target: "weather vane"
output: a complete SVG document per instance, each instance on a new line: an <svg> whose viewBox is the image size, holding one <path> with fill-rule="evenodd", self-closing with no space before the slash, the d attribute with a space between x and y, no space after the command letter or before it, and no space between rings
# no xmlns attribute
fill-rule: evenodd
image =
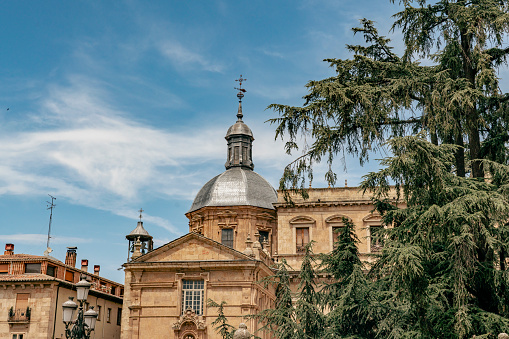
<svg viewBox="0 0 509 339"><path fill-rule="evenodd" d="M240 75L240 77L241 78L234 80L239 82L239 87L233 87L237 90L239 90L237 97L239 98L239 102L241 102L243 97L244 97L244 92L245 94L246 90L242 88L242 82L247 81L247 79L242 78L242 75Z"/></svg>
<svg viewBox="0 0 509 339"><path fill-rule="evenodd" d="M142 212L144 212L144 211L141 207L139 211L140 213L139 217L140 219L140 223L142 220Z"/></svg>

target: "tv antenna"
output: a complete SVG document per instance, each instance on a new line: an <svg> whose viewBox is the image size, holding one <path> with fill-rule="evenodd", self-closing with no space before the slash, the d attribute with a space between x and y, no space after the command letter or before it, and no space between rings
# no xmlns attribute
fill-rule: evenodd
<svg viewBox="0 0 509 339"><path fill-rule="evenodd" d="M51 198L51 202L47 201L48 207L46 208L50 210L50 212L49 225L47 241L47 248L45 252L45 255L47 255L52 252L52 250L49 246L50 238L51 238L50 234L51 230L52 216L53 208L57 206L53 202L57 199L49 194L47 195Z"/></svg>

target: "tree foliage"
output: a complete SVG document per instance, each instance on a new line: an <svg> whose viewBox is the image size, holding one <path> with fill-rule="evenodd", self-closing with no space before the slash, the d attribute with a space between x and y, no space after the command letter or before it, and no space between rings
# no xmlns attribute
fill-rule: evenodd
<svg viewBox="0 0 509 339"><path fill-rule="evenodd" d="M290 288L290 278L289 267L284 258L280 263L276 263L273 268L275 274L265 278L261 281L265 286L272 285L275 291L275 300L273 308L265 309L254 316L262 325L259 331L266 331L272 333L276 339L292 339L297 331L295 311L292 300L292 292Z"/></svg>
<svg viewBox="0 0 509 339"><path fill-rule="evenodd" d="M507 249L509 244L507 236L507 217L509 213L509 166L486 160L481 164L493 177L489 181L459 177L450 172L450 166L454 159L451 145L434 145L420 136L411 136L391 139L388 144L393 155L382 160L383 170L368 174L362 184L363 189L373 194L377 208L382 215L384 224L395 226L385 231L385 246L381 256L372 267L370 275L376 278L376 285L386 285L387 291L395 295L398 308L404 313L392 312L388 315L394 325L402 315L406 320L402 333L412 331L416 337L468 338L472 336L500 332L509 327L509 313L507 307L509 276L505 266ZM401 208L388 203L389 181L394 182L404 204ZM404 337L403 334L393 334L393 338Z"/></svg>
<svg viewBox="0 0 509 339"><path fill-rule="evenodd" d="M235 332L236 328L228 323L228 320L224 313L224 305L226 305L225 300L218 304L218 303L211 299L207 299L207 306L217 308L218 316L212 323L212 326L216 326L213 328L221 335L222 339L232 339Z"/></svg>
<svg viewBox="0 0 509 339"><path fill-rule="evenodd" d="M304 188L306 178L312 179L312 164L326 159L330 167L326 175L327 182L334 184L337 177L331 165L335 157L347 153L357 155L362 163L368 159L370 151L377 150L387 140L394 137L423 132L435 144L453 144L461 147L453 148L455 157L451 165L457 176L464 176L469 170L473 177L482 177L484 172L480 161L471 161L466 168L468 160L490 159L507 161L507 153L502 145L508 140L509 94L501 92L497 72L499 67L507 64L509 48L504 45L509 29L509 1L505 0L442 0L430 2L423 0L400 0L405 9L395 15L394 29L401 29L406 49L401 57L395 54L389 40L379 34L372 21L365 19L361 20L361 27L352 30L363 35L367 45L348 45L347 49L354 54L352 59L325 59L337 74L323 80L311 81L306 85L309 91L302 107L274 104L268 106L280 114L280 118L270 119L276 126L276 138L287 136L286 150L290 153L298 148L297 139L301 134L308 135L313 144L304 146L307 151L286 168L280 188ZM423 60L432 65L424 65Z"/></svg>
<svg viewBox="0 0 509 339"><path fill-rule="evenodd" d="M384 248L369 266L364 266L359 257L353 223L345 219L333 252L320 256L321 271L329 280L314 288L315 294L307 290L316 276L310 273L311 262L306 262L307 274L300 277L304 301L291 306L292 319L298 324L297 314L306 315L320 311L319 321L324 323L323 329L312 323L305 333L332 338L455 338L490 337L509 329L509 275L507 269L509 245L509 160L507 144L509 140L509 94L501 91L498 69L506 64L509 51L506 42L509 32L509 0L401 0L402 10L394 15L393 29L402 31L405 48L401 56L394 53L390 40L379 34L373 22L365 19L352 31L364 37L365 45L348 45L352 59L325 59L336 72L332 77L307 83L308 92L301 107L276 104L268 106L280 114L270 122L276 124L276 137L287 137L286 150L290 153L298 149L297 140L303 135L312 142L304 147L306 152L285 168L279 187L286 193L289 188L305 193L306 181L313 178L313 164L325 160L330 165L325 179L334 186L337 176L332 165L335 158L346 153L357 155L363 164L372 152L384 147L392 155L381 160L381 170L366 175L361 185L365 193L372 194L375 207L387 227L378 235L384 242ZM307 297L316 300L317 308L308 308ZM397 203L388 197L394 188L397 193ZM294 333L299 333L301 327L295 324Z"/></svg>

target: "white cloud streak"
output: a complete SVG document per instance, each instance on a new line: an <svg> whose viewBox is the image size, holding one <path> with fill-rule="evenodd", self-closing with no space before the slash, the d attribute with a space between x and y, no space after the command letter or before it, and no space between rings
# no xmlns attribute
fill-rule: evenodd
<svg viewBox="0 0 509 339"><path fill-rule="evenodd" d="M222 156L224 149L221 143L204 143L203 140L220 140L225 128L216 129L212 126L204 126L203 130L171 132L139 123L129 118L129 113L116 110L108 102L106 93L96 84L91 84L81 77L71 79L71 85L67 87L53 86L48 95L41 103L41 114L30 118L26 123L32 127L30 131L11 130L8 125L0 127L2 133L0 153L2 160L0 167L0 194L23 195L43 194L49 191L75 203L95 208L108 210L119 215L132 204L137 202L140 191L150 191L152 195L179 197L183 199L192 199L189 183L194 175L188 167ZM150 217L150 221L174 233L178 233L173 225L162 218Z"/></svg>
<svg viewBox="0 0 509 339"><path fill-rule="evenodd" d="M41 245L46 243L47 239L47 234L12 234L10 235L0 235L0 239L5 242L19 243L23 243L25 245ZM51 236L51 242L55 244L63 244L65 245L71 243L75 244L82 243L88 243L94 241L92 239L73 237L55 236Z"/></svg>

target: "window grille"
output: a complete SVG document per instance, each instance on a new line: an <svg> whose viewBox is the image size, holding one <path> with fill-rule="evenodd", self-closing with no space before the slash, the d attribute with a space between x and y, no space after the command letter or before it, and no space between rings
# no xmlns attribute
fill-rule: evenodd
<svg viewBox="0 0 509 339"><path fill-rule="evenodd" d="M226 246L233 248L233 229L222 229L221 239L221 243Z"/></svg>
<svg viewBox="0 0 509 339"><path fill-rule="evenodd" d="M189 309L193 309L197 315L203 315L204 285L204 280L182 280L182 315Z"/></svg>

